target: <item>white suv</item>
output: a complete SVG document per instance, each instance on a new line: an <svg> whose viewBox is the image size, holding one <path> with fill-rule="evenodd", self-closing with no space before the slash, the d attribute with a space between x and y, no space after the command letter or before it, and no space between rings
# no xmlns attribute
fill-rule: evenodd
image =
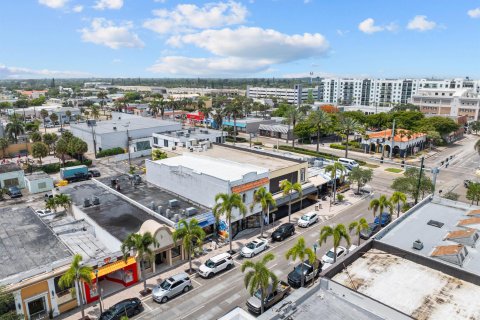
<svg viewBox="0 0 480 320"><path fill-rule="evenodd" d="M199 268L198 274L204 278L209 278L213 277L217 273L226 269L231 269L234 265L231 255L227 253L223 253L213 257L209 259L203 264Z"/></svg>
<svg viewBox="0 0 480 320"><path fill-rule="evenodd" d="M318 215L315 213L317 212L311 212L304 214L298 221L297 223L299 227L308 227L313 224L317 222L318 222Z"/></svg>

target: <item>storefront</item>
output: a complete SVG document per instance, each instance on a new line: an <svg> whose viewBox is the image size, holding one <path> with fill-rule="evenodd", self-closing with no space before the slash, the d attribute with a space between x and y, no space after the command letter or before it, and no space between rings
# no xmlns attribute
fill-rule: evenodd
<svg viewBox="0 0 480 320"><path fill-rule="evenodd" d="M85 283L85 298L88 303L98 300L100 291L101 289L103 294L110 293L116 291L115 289L130 286L138 281L138 276L137 265L135 257L128 257L126 261L121 257L114 256L110 257L107 257L99 261L92 274L92 283L90 286Z"/></svg>

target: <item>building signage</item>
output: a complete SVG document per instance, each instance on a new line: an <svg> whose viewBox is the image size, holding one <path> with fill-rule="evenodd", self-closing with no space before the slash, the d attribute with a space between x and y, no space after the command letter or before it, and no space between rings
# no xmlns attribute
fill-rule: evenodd
<svg viewBox="0 0 480 320"><path fill-rule="evenodd" d="M110 263L116 262L117 261L117 257L115 256L110 257L110 256L99 260L97 264L98 268L99 268L106 265Z"/></svg>
<svg viewBox="0 0 480 320"><path fill-rule="evenodd" d="M262 179L251 182L244 184L232 187L232 189L231 189L233 193L239 193L243 192L259 187L263 186L263 185L268 183L269 179L267 178L262 178Z"/></svg>

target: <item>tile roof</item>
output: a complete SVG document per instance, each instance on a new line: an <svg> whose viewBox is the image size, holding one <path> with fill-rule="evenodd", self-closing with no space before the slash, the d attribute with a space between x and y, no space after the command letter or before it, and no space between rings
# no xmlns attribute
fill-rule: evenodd
<svg viewBox="0 0 480 320"><path fill-rule="evenodd" d="M430 255L432 256L436 256L453 255L459 253L464 247L463 245L459 244L457 245L437 246Z"/></svg>
<svg viewBox="0 0 480 320"><path fill-rule="evenodd" d="M474 218L470 218L458 221L457 226L462 226L476 224L480 224L480 217L472 217Z"/></svg>
<svg viewBox="0 0 480 320"><path fill-rule="evenodd" d="M400 129L396 129L395 132L396 133L394 139L395 142L407 142L414 139L425 136L427 135L424 133L414 133L408 130ZM392 133L392 129L387 129L382 131L370 133L369 135L369 139L382 138L387 138L391 137ZM410 139L406 136L409 134L411 135Z"/></svg>
<svg viewBox="0 0 480 320"><path fill-rule="evenodd" d="M469 229L451 231L447 234L446 239L451 239L466 238L471 236L477 232L477 230L476 229L468 228Z"/></svg>
<svg viewBox="0 0 480 320"><path fill-rule="evenodd" d="M467 213L466 215L469 216L475 216L480 215L480 209L475 209L477 210L472 210Z"/></svg>

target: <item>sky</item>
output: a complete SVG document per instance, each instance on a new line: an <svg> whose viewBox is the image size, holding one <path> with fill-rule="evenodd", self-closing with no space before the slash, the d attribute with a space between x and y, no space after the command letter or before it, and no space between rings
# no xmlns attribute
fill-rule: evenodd
<svg viewBox="0 0 480 320"><path fill-rule="evenodd" d="M312 73L314 77L366 77L387 78L404 77L468 77L480 79L480 65L478 61L480 50L480 0L230 0L208 1L140 0L21 0L0 2L0 79L37 78L122 77L223 77L297 77L308 76Z"/></svg>

